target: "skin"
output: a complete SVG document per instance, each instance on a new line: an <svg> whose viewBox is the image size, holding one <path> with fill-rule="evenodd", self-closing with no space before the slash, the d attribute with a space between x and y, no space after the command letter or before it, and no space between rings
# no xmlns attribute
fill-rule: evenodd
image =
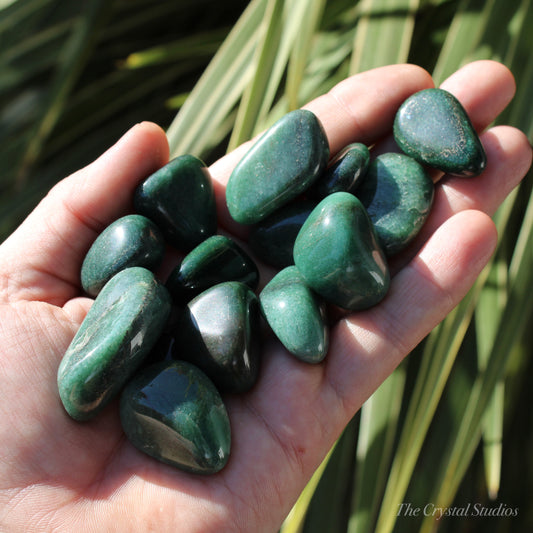
<svg viewBox="0 0 533 533"><path fill-rule="evenodd" d="M473 179L439 177L433 212L416 242L391 265L393 276L390 292L380 305L364 312L338 316L332 328L332 345L324 363L309 366L288 355L271 337L266 340L261 377L255 389L246 395L226 397L233 431L232 457L224 471L208 478L186 474L159 463L135 450L125 439L120 428L117 405L110 405L98 419L81 424L70 419L62 408L57 394L56 373L62 356L92 301L80 295L79 272L83 257L98 233L113 220L130 212L133 187L168 160L168 148L164 132L154 124L144 123L135 126L98 160L56 185L15 233L0 246L0 383L0 531L146 531L221 532L275 532L311 475L355 412L419 341L460 301L492 254L497 237L490 215L531 167L531 149L523 133L504 125L487 130L481 137L489 159L484 175ZM381 68L348 79L305 107L315 112L325 127L333 154L350 142L376 143L391 131L394 113L404 99L417 90L434 86L428 73L415 66L401 65ZM480 131L487 127L512 99L515 87L511 72L497 63L482 61L465 66L442 85L460 99ZM229 219L222 194L230 172L247 147L241 147L211 166L219 201L220 222L228 232L241 237L247 232ZM273 273L264 269L263 282Z"/></svg>

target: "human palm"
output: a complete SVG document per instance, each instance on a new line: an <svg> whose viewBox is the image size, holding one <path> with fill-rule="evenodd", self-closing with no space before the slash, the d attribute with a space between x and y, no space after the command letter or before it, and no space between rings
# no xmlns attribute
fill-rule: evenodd
<svg viewBox="0 0 533 533"><path fill-rule="evenodd" d="M226 398L232 429L231 459L223 472L210 476L189 475L145 456L130 445L122 433L115 403L91 422L79 423L70 419L61 406L55 381L59 362L90 305L80 289L79 272L84 255L97 234L112 221L132 210L131 199L135 185L169 160L165 134L153 124L143 123L132 128L121 140L94 163L59 183L0 249L0 371L2 390L0 401L0 530L5 531L132 531L275 532L305 484L354 413L408 353L460 300L493 252L497 235L489 216L524 175L531 164L531 151L525 136L513 128L498 126L481 135L489 161L484 175L473 179L446 177L437 183L433 211L416 242L390 264L393 274L390 292L378 306L365 311L335 317L328 356L321 365L307 365L290 356L273 338L266 338L259 382L251 392ZM347 79L329 93L306 106L317 114L326 129L332 154L353 141L386 146L395 111L409 94L433 85L428 73L414 66L389 66ZM490 62L476 62L455 73L443 86L462 101L478 131L485 129L506 106L514 93L513 77L503 66ZM242 147L211 166L217 192L220 227L242 239L246 231L231 220L224 205L224 183L246 147ZM270 269L262 270L263 283L273 274Z"/></svg>

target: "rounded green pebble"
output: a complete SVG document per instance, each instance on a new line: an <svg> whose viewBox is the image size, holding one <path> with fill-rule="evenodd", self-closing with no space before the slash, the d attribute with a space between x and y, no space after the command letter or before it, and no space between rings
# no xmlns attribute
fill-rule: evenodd
<svg viewBox="0 0 533 533"><path fill-rule="evenodd" d="M244 224L255 224L289 202L309 187L325 169L329 158L329 145L323 128L317 117L309 110L295 110L284 116L262 135L237 165L230 176L226 190L226 201L231 216L238 222Z"/></svg>
<svg viewBox="0 0 533 533"><path fill-rule="evenodd" d="M122 270L129 267L138 266L144 267L150 270L155 270L162 261L165 251L165 242L162 234L155 224L144 216L135 214L122 217L108 226L96 239L86 255L81 270L81 282L84 289L90 296L96 296L108 280Z"/></svg>
<svg viewBox="0 0 533 533"><path fill-rule="evenodd" d="M384 298L389 288L390 278L387 262L379 244L371 221L361 202L352 194L344 192L337 192L328 196L320 202L307 219L299 233L294 246L294 262L308 286L329 302L346 309L353 310L364 309L376 304Z"/></svg>
<svg viewBox="0 0 533 533"><path fill-rule="evenodd" d="M218 284L208 289L193 299L183 311L175 326L176 341L173 347L173 358L189 361L202 369L222 392L242 393L250 389L258 379L261 349L261 320L259 300L250 288L242 283L233 281Z"/></svg>
<svg viewBox="0 0 533 533"><path fill-rule="evenodd" d="M277 337L287 350L301 360L310 363L318 363L322 361L327 353L329 341L329 330L326 323L325 306L322 302L307 286L303 278L295 266L290 266L280 271L264 288L259 295L263 315Z"/></svg>
<svg viewBox="0 0 533 533"><path fill-rule="evenodd" d="M465 110L455 96L442 89L435 88L419 91L408 98L400 107L395 118L393 130L395 140L401 150L421 163L454 175L465 176L474 176L480 174L486 166L486 154L478 136Z"/></svg>
<svg viewBox="0 0 533 533"><path fill-rule="evenodd" d="M184 361L165 361L146 368L132 379L125 388L121 396L120 405L120 416L123 429L130 442L139 450L160 461L186 471L201 474L213 474L221 470L229 460L231 441L231 430L228 414L219 393L211 381L196 367Z"/></svg>
<svg viewBox="0 0 533 533"><path fill-rule="evenodd" d="M191 155L182 155L172 160L154 173L138 186L134 194L134 206L136 211L150 219L160 228L169 244L182 251L189 251L208 237L215 234L217 229L217 220L215 198L211 176L205 164L199 159Z"/></svg>
<svg viewBox="0 0 533 533"><path fill-rule="evenodd" d="M371 164L365 178L357 191L357 196L362 202L370 217L381 245L386 255L391 256L405 248L419 232L429 215L433 201L434 193L434 184L422 165L410 157L403 154L393 153L379 155Z"/></svg>
<svg viewBox="0 0 533 533"><path fill-rule="evenodd" d="M226 281L239 281L246 284L254 291L259 283L259 273L256 265L246 252L233 240L228 237L220 235L215 235L207 239L192 250L170 274L165 285L177 302L186 303L199 294L210 287Z"/></svg>
<svg viewBox="0 0 533 533"><path fill-rule="evenodd" d="M70 417L80 421L92 418L116 397L126 382L140 365L157 341L171 311L171 298L166 289L158 282L150 271L141 267L132 267L121 271L106 284L95 300L68 348L59 366L57 379L60 398Z"/></svg>

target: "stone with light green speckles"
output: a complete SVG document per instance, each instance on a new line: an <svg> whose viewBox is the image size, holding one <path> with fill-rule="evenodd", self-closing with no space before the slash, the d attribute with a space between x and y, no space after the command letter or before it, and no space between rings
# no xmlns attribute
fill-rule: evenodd
<svg viewBox="0 0 533 533"><path fill-rule="evenodd" d="M254 224L268 216L307 189L325 169L329 158L329 144L323 128L317 117L309 110L296 110L285 115L268 130L260 138L245 155L232 172L226 190L226 200L229 211L234 220L243 224Z"/></svg>
<svg viewBox="0 0 533 533"><path fill-rule="evenodd" d="M422 163L451 174L462 176L474 176L480 174L486 166L486 155L479 138L466 112L458 100L450 93L441 89L427 89L418 92L407 99L400 107L395 118L393 131L395 140L403 152Z"/></svg>
<svg viewBox="0 0 533 533"><path fill-rule="evenodd" d="M346 309L353 310L365 309L376 304L384 298L389 288L390 276L385 256L379 244L369 216L360 201L350 193L338 192L328 196L320 202L307 219L299 233L294 246L294 262L308 286L329 302Z"/></svg>
<svg viewBox="0 0 533 533"><path fill-rule="evenodd" d="M382 247L386 255L390 256L404 249L415 237L422 227L430 213L434 195L434 184L422 165L410 157L403 154L389 153L377 157L371 164L365 178L357 191L357 197L361 200L371 219Z"/></svg>
<svg viewBox="0 0 533 533"><path fill-rule="evenodd" d="M260 295L260 300L264 316L275 334L288 351L301 360L310 363L318 363L322 361L327 353L329 341L329 330L326 324L325 307L322 301L307 286L303 278L295 266L290 266L281 271L265 286Z"/></svg>
<svg viewBox="0 0 533 533"><path fill-rule="evenodd" d="M92 418L117 396L121 389L156 343L170 313L171 300L167 290L157 281L151 272L141 267L131 267L120 272L106 284L95 300L68 348L59 366L57 379L60 397L67 412L72 418L82 421Z"/></svg>
<svg viewBox="0 0 533 533"><path fill-rule="evenodd" d="M185 471L202 474L213 474L221 470L229 460L231 441L231 430L228 414L219 393L212 382L196 367L184 361L165 361L146 368L132 379L125 388L121 396L120 405L120 416L123 429L130 442L139 450L160 461Z"/></svg>

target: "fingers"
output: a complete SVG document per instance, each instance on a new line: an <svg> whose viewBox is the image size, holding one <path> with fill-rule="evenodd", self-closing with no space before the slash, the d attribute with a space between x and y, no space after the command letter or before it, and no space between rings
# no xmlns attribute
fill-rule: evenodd
<svg viewBox="0 0 533 533"><path fill-rule="evenodd" d="M55 186L11 237L0 248L0 271L3 277L5 290L1 293L11 299L41 300L60 305L79 292L79 270L84 256L97 234L112 221L131 211L133 189L139 182L168 161L168 146L165 134L156 124L142 123L133 127L112 147L93 163L60 182ZM21 249L32 253L21 254Z"/></svg>
<svg viewBox="0 0 533 533"><path fill-rule="evenodd" d="M365 312L354 313L341 320L333 330L331 346L326 360L325 381L326 387L344 410L347 417L352 415L411 350L455 307L471 286L493 252L497 238L494 225L488 216L478 211L464 211L453 216L437 229L416 257L392 279L390 291L382 303Z"/></svg>

